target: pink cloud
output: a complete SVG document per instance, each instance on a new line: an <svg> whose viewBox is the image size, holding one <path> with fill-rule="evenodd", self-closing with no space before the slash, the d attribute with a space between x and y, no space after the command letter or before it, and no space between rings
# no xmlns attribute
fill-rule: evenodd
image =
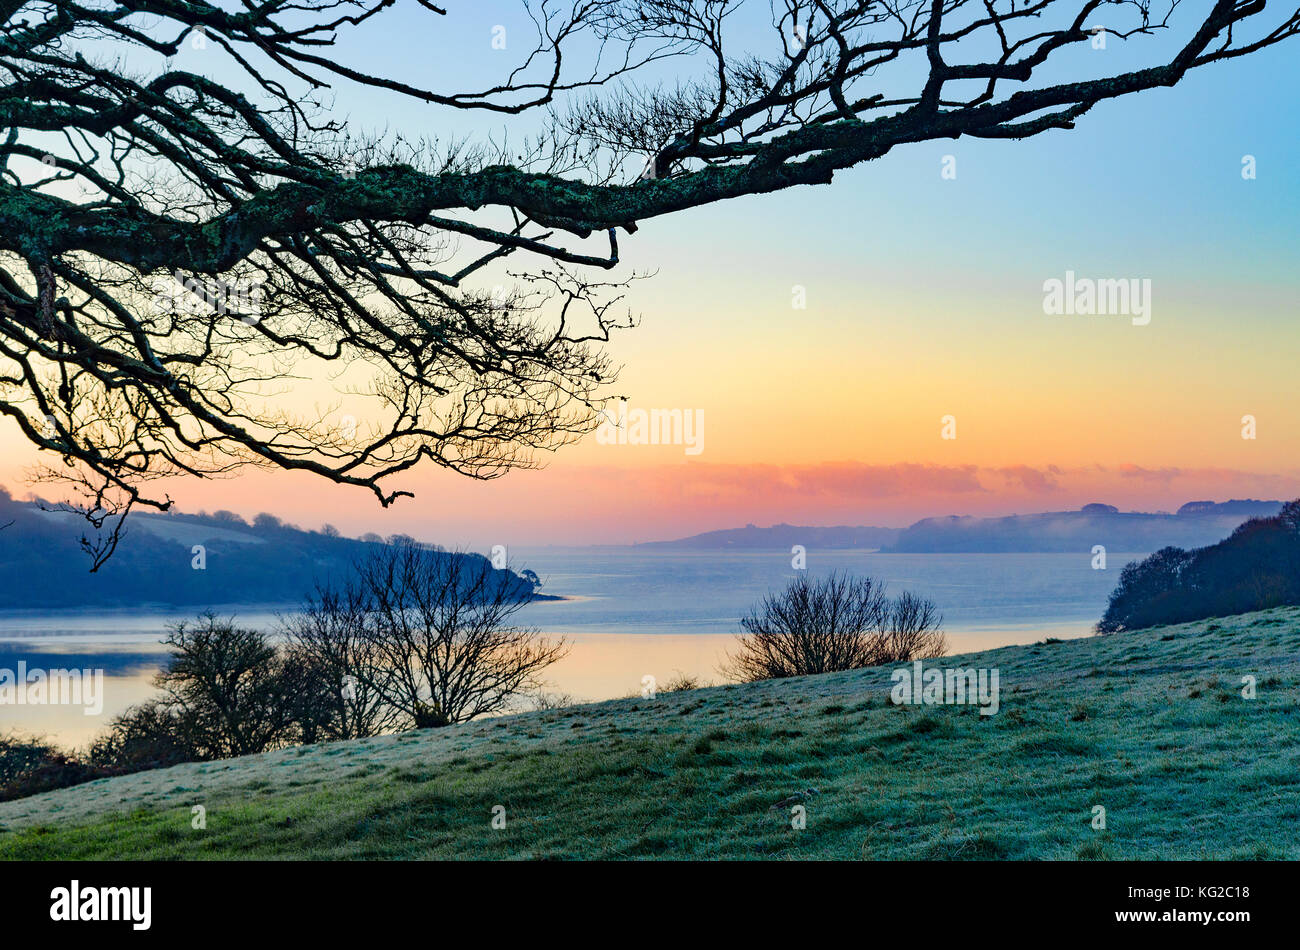
<svg viewBox="0 0 1300 950"><path fill-rule="evenodd" d="M838 524L904 526L920 518L947 515L997 515L1077 508L1089 502L1106 502L1127 510L1173 510L1189 500L1253 497L1279 499L1300 496L1300 473L1258 473L1225 469L1146 468L1130 464L1085 466L878 464L849 461L808 465L728 464L692 462L635 467L585 466L558 463L545 470L516 472L485 483L438 471L411 475L400 484L417 495L382 510L366 492L321 483L307 475L254 473L236 479L167 486L183 510L228 508L249 517L266 510L308 528L330 522L348 534L401 532L450 544L560 544L621 543L669 538L749 523Z"/></svg>

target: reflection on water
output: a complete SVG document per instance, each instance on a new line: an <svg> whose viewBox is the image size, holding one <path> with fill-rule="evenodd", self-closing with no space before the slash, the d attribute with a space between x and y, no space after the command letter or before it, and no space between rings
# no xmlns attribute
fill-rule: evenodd
<svg viewBox="0 0 1300 950"><path fill-rule="evenodd" d="M646 674L662 684L678 673L718 683L718 665L736 633L738 616L770 590L784 586L794 575L788 553L646 553L633 549L511 549L517 568L533 568L546 582L542 591L569 599L531 604L516 619L550 634L564 635L572 644L570 654L547 671L548 690L582 701L639 694ZM1087 635L1100 616L1123 563L1140 555L1110 555L1111 570L1092 571L1090 554L884 555L852 551L808 552L808 570L815 575L837 569L883 578L894 593L909 590L932 598L943 612L952 652L967 652L997 646ZM0 614L0 669L14 669L20 659L31 668L104 669L106 698L101 716L85 716L81 708L0 705L0 733L14 729L41 734L66 746L84 746L116 714L152 695L151 677L166 656L160 641L168 623L196 615L199 608ZM274 632L287 606L216 605L218 615L234 615L240 625Z"/></svg>

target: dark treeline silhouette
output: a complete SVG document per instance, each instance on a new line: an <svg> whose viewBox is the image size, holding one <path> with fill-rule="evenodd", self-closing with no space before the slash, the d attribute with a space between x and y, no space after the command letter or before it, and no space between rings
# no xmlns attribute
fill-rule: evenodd
<svg viewBox="0 0 1300 950"><path fill-rule="evenodd" d="M318 531L302 529L265 512L248 522L236 513L137 515L128 529L131 539L98 572L86 577L85 555L74 532L75 516L43 509L41 505L15 501L0 487L0 526L11 521L13 526L0 533L0 609L36 609L101 607L184 606L199 608L223 604L296 604L319 583L343 583L355 564L383 543L411 540L404 536L368 534L356 539L344 537L329 524ZM202 558L196 561L196 545L202 548Z"/></svg>
<svg viewBox="0 0 1300 950"><path fill-rule="evenodd" d="M1240 525L1229 537L1215 545L1189 550L1169 546L1125 567L1097 631L1106 633L1236 614L1300 603L1300 499L1286 503L1275 517L1251 519Z"/></svg>

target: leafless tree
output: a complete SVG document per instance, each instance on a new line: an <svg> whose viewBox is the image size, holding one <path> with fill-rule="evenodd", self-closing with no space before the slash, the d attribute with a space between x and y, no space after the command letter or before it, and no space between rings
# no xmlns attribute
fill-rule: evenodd
<svg viewBox="0 0 1300 950"><path fill-rule="evenodd" d="M741 619L737 648L723 663L722 673L736 679L746 681L832 672L943 655L946 647L941 629L942 620L931 602L907 592L891 602L883 585L870 578L835 574L813 580L803 573L779 593L768 595L759 607Z"/></svg>
<svg viewBox="0 0 1300 950"><path fill-rule="evenodd" d="M632 320L618 302L627 276L595 277L620 265L618 231L633 234L641 221L727 199L815 183L909 143L962 137L1019 138L1068 127L1104 100L1178 83L1191 69L1252 53L1296 35L1300 20L1293 6L1266 12L1266 0L1212 0L1197 15L1139 0L549 0L524 5L537 37L484 89L426 89L419 76L375 75L349 65L348 37L395 15L392 0L254 0L222 5L186 0L0 2L0 166L0 409L52 462L40 476L67 481L96 534L85 541L97 568L116 546L125 514L138 504L165 510L173 502L156 480L176 476L219 476L250 465L301 471L371 491L385 506L407 493L388 482L424 460L482 479L525 465L592 430L614 372L600 345ZM359 135L325 99L340 84L429 104L432 123L468 111L485 119L481 136L422 141ZM354 420L286 406L286 380L349 374L349 397L366 403ZM1148 59L1116 72L1103 57L1063 59L1104 39L1145 43ZM466 54L438 31L449 10L418 0L435 58ZM211 67L201 74L163 61L200 44ZM507 258L518 267L498 294L483 282Z"/></svg>
<svg viewBox="0 0 1300 950"><path fill-rule="evenodd" d="M263 633L234 626L233 620L224 620L208 612L195 623L183 621L172 624L164 643L172 648L173 656L154 681L162 692L161 708L172 711L186 726L187 735L199 759L216 759L253 754L294 743L301 737L302 700L315 700L308 692L310 683L305 671L268 641Z"/></svg>
<svg viewBox="0 0 1300 950"><path fill-rule="evenodd" d="M512 625L509 620L532 599L532 588L507 569L497 569L481 556L434 551L408 540L375 549L359 567L357 584L344 596L318 600L319 610L343 610L328 620L332 624L352 623L367 647L353 673L407 724L423 728L462 722L507 708L517 697L541 689L540 673L568 651L563 639L540 636L535 629Z"/></svg>
<svg viewBox="0 0 1300 950"><path fill-rule="evenodd" d="M282 619L281 624L290 645L289 650L321 683L318 694L327 698L318 725L323 737L331 739L347 739L374 736L390 730L399 720L399 712L386 702L383 692L376 686L376 677L365 672L375 670L380 664L374 639L366 634L369 602L364 591L355 584L341 587L320 586L304 604L300 612Z"/></svg>

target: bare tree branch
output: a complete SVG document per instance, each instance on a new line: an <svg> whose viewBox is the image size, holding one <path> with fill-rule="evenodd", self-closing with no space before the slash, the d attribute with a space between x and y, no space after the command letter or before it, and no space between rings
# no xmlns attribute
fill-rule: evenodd
<svg viewBox="0 0 1300 950"><path fill-rule="evenodd" d="M624 279L589 278L621 266L617 230L634 233L641 221L737 197L830 182L835 173L911 143L955 137L1020 138L1069 127L1104 100L1176 84L1191 70L1270 47L1300 32L1300 10L1270 14L1265 0L1212 0L1196 15L1172 0L1158 12L1148 0L548 0L523 5L536 39L486 86L457 92L398 75L374 75L348 64L350 35L393 16L394 0L249 0L226 8L187 0L37 1L0 6L0 413L56 462L37 475L68 481L100 539L86 541L96 568L116 545L124 515L136 504L165 510L172 501L149 484L172 476L223 477L249 465L304 472L371 491L384 506L409 493L388 483L425 460L480 479L524 466L591 431L615 372L599 346L633 319L618 304ZM475 140L357 136L325 100L341 84L427 103L441 116L470 113L496 123ZM299 380L334 378L364 412L290 411L285 395ZM1101 37L1152 49L1146 66L1114 73L1096 56L1090 76L1077 57ZM186 44L206 46L223 79L167 65L151 75L125 65L176 55ZM434 47L455 9L417 0ZM517 266L509 287L475 286L506 259ZM1043 81L1047 66L1080 70L1074 82Z"/></svg>

